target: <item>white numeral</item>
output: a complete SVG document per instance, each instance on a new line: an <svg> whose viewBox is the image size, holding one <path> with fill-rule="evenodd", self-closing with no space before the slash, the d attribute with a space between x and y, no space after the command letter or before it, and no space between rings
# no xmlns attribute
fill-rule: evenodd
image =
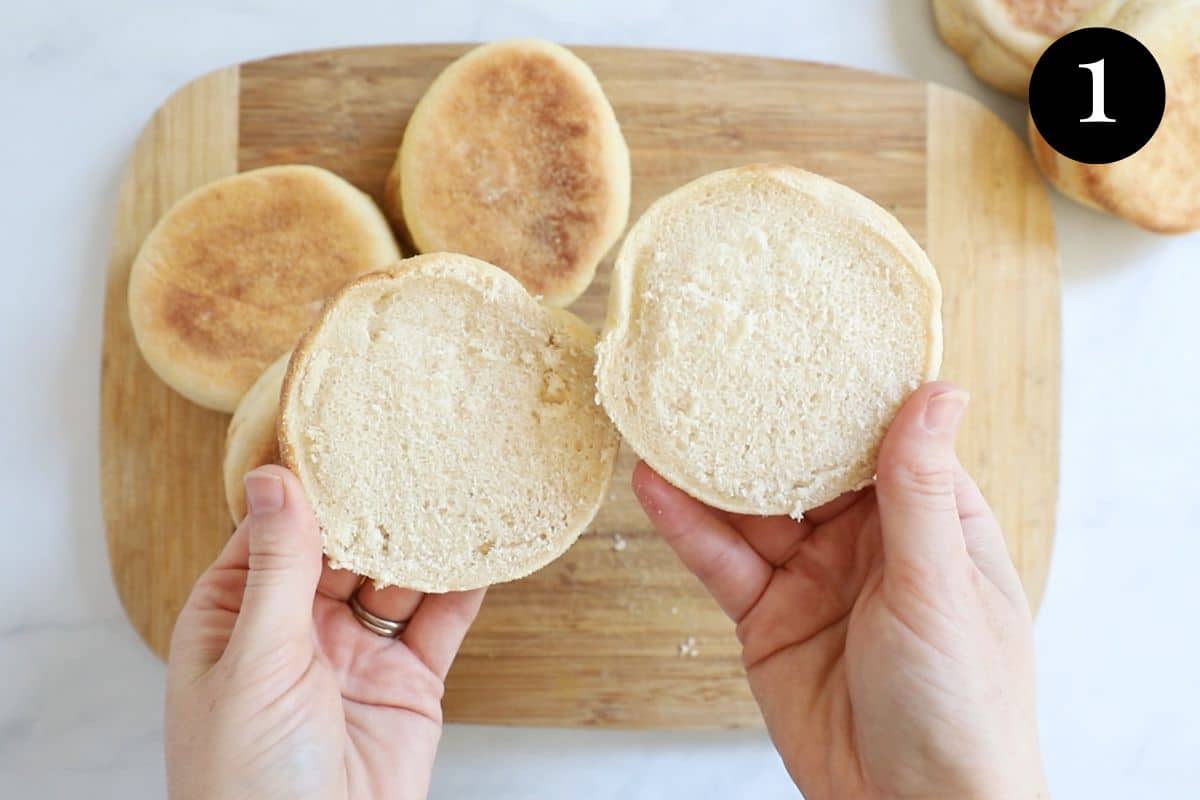
<svg viewBox="0 0 1200 800"><path fill-rule="evenodd" d="M1089 70L1092 75L1092 110L1089 116L1080 120L1080 122L1115 122L1116 120L1106 116L1104 108L1104 89L1105 83L1104 60L1102 59L1091 63L1079 64L1079 68Z"/></svg>

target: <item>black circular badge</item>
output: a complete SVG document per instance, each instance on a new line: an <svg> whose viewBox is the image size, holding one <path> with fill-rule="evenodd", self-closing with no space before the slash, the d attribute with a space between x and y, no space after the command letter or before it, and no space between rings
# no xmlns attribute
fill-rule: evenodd
<svg viewBox="0 0 1200 800"><path fill-rule="evenodd" d="M1093 164L1110 163L1131 156L1148 142L1161 122L1165 105L1165 88L1162 72L1150 51L1134 37L1115 29L1095 27L1076 30L1063 36L1048 47L1035 66L1029 84L1030 114L1039 133L1054 150L1075 161Z"/></svg>

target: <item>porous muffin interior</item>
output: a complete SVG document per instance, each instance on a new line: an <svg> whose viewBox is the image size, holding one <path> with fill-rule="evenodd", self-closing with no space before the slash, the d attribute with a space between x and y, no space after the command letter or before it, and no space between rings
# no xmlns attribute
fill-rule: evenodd
<svg viewBox="0 0 1200 800"><path fill-rule="evenodd" d="M903 400L930 372L931 350L940 358L940 327L933 345L940 295L935 276L918 274L909 249L897 246L891 232L865 213L876 207L855 194L856 203L842 204L844 188L827 181L803 189L764 170L737 170L661 201L637 223L619 257L619 280L627 280L615 331L602 342L601 391L607 409L640 455L683 488L704 487L709 501L733 510L797 515L871 479L879 440Z"/></svg>
<svg viewBox="0 0 1200 800"><path fill-rule="evenodd" d="M428 591L470 588L525 575L561 554L591 520L611 474L618 436L594 399L592 342L588 330L537 304L509 275L467 257L441 254L409 260L416 265L395 277L373 276L347 289L311 336L293 386L285 391L285 444L314 503L331 563L378 580Z"/></svg>

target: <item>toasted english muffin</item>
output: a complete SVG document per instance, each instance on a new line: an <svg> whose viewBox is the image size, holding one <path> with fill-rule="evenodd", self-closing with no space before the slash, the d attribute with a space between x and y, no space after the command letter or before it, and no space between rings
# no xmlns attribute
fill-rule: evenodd
<svg viewBox="0 0 1200 800"><path fill-rule="evenodd" d="M1141 227L1161 233L1180 233L1200 229L1200 0L1129 0L1100 10L1082 20L1081 25L1105 25L1131 34L1152 52L1163 73L1166 92L1166 108L1161 123L1149 142L1133 155L1109 164L1086 164L1069 159L1053 150L1042 137L1030 117L1027 124L1035 160L1048 179L1064 194L1084 204L1128 220Z"/></svg>
<svg viewBox="0 0 1200 800"><path fill-rule="evenodd" d="M546 41L527 39L481 45L448 66L436 79L413 111L386 188L386 208L419 252L458 251L498 265L515 276L533 294L556 306L568 306L592 281L598 263L620 235L627 221L630 198L629 152L611 106L590 67L566 49Z"/></svg>
<svg viewBox="0 0 1200 800"><path fill-rule="evenodd" d="M311 166L290 165L259 169L217 180L192 191L170 208L147 237L131 267L128 302L134 335L145 360L162 380L195 403L220 411L233 412L244 393L271 362L288 350L318 314L325 299L352 277L393 264L400 255L386 220L369 197L333 173Z"/></svg>
<svg viewBox="0 0 1200 800"><path fill-rule="evenodd" d="M377 585L397 585L427 592L464 590L519 578L542 567L566 551L589 524L602 501L614 467L620 437L594 399L594 334L577 316L537 303L510 274L466 255L441 253L405 259L393 272L364 276L341 290L297 347L289 363L282 392L279 433L282 460L303 482L319 522L330 564L374 579Z"/></svg>
<svg viewBox="0 0 1200 800"><path fill-rule="evenodd" d="M247 512L243 479L246 473L260 466L280 463L277 436L277 424L280 394L283 380L291 353L287 352L270 365L244 395L233 415L227 431L225 455L223 462L223 479L227 504L234 524L240 523Z"/></svg>
<svg viewBox="0 0 1200 800"><path fill-rule="evenodd" d="M937 374L941 358L940 283L925 254L895 218L859 193L832 181L790 166L754 165L708 174L657 200L631 228L616 258L607 318L598 347L597 382L601 402L633 450L668 481L710 505L733 512L765 515L802 513L872 481L878 447L894 414L912 390Z"/></svg>
<svg viewBox="0 0 1200 800"><path fill-rule="evenodd" d="M1001 90L1019 97L1026 96L1033 67L1049 44L1078 25L1083 17L1101 7L1113 5L1113 0L933 0L934 15L939 32L948 45L959 54L978 77Z"/></svg>

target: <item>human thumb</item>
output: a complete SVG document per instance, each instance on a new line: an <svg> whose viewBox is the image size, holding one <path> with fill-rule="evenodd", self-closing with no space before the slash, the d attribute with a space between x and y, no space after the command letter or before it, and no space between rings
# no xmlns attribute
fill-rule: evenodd
<svg viewBox="0 0 1200 800"><path fill-rule="evenodd" d="M947 382L931 382L921 386L910 396L889 427L878 456L876 490L886 568L914 569L919 575L938 571L966 555L963 533L956 505L954 482L957 460L954 450L954 439L968 399L967 393Z"/></svg>
<svg viewBox="0 0 1200 800"><path fill-rule="evenodd" d="M289 643L310 641L313 602L322 567L322 554L318 525L299 480L287 469L273 465L258 468L247 474L244 480L249 514L241 524L249 527L249 547L248 570L241 608L230 643L242 650L264 651L276 649Z"/></svg>

